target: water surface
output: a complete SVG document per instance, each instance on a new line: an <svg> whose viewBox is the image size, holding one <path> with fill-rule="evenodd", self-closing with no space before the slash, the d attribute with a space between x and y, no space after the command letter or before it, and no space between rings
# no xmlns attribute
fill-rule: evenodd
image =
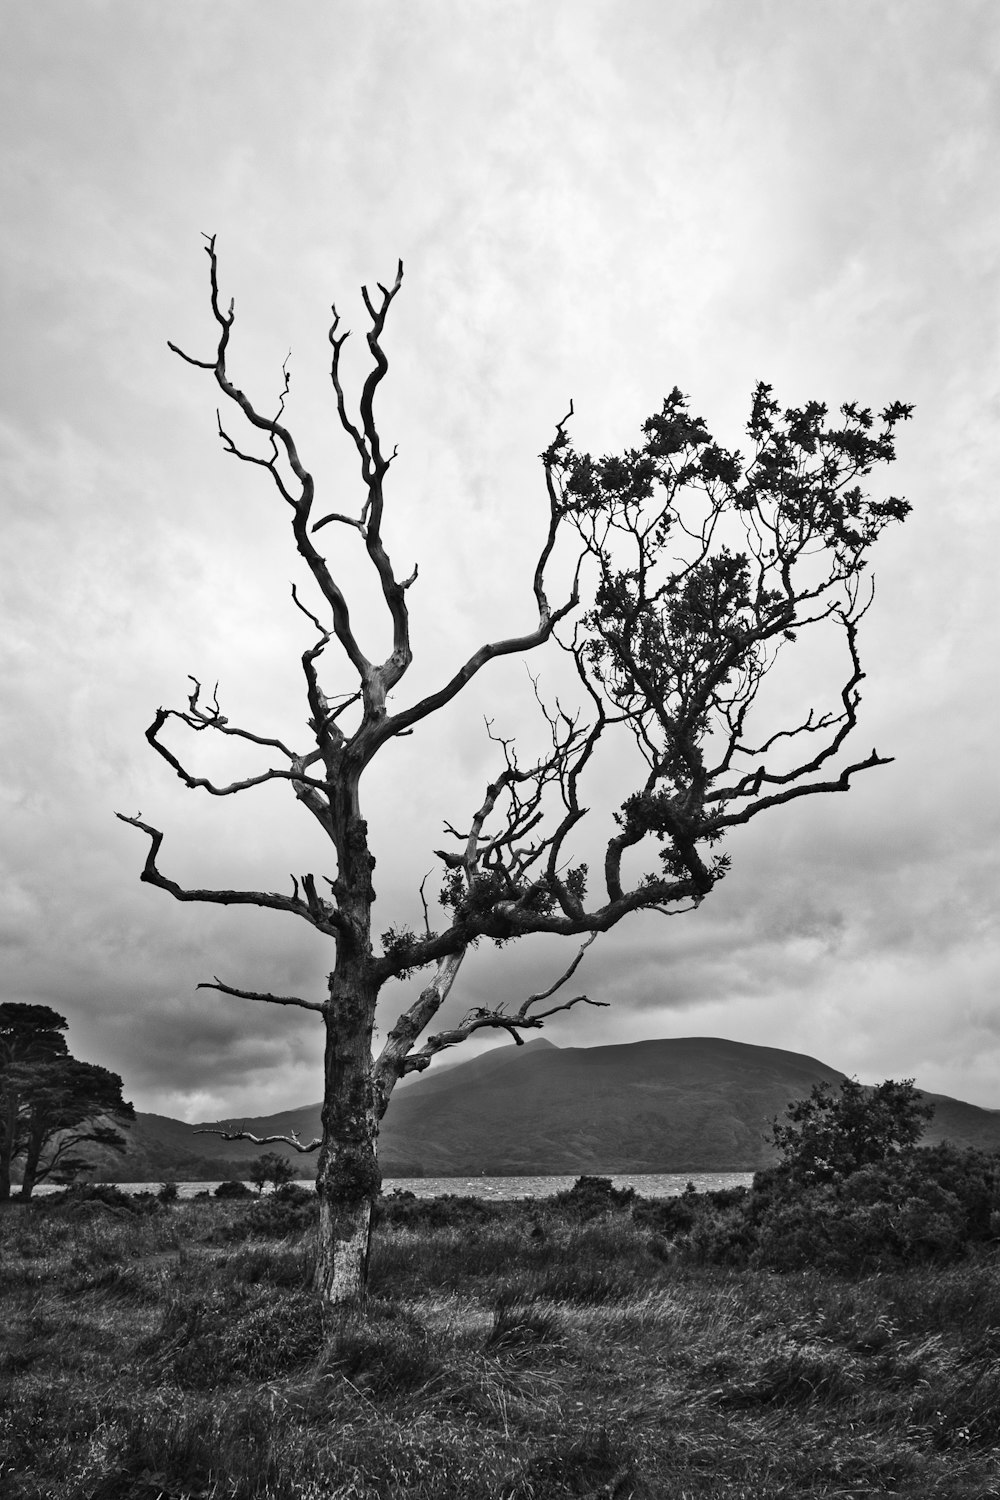
<svg viewBox="0 0 1000 1500"><path fill-rule="evenodd" d="M581 1174L564 1175L385 1178L383 1192L408 1191L421 1198L451 1195L480 1197L486 1199L546 1198L571 1187ZM662 1198L682 1195L689 1181L700 1192L750 1185L753 1173L725 1173L629 1174L608 1174L615 1188L632 1187L640 1197ZM179 1198L190 1199L202 1194L214 1192L219 1182L187 1181L177 1183ZM161 1182L115 1183L125 1193L158 1192ZM38 1195L59 1190L47 1184L42 1184L35 1190Z"/></svg>

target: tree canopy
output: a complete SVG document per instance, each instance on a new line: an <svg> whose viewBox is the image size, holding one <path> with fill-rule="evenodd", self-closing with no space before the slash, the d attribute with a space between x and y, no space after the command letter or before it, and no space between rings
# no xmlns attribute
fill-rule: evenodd
<svg viewBox="0 0 1000 1500"><path fill-rule="evenodd" d="M115 1126L135 1119L133 1106L122 1098L122 1078L98 1065L72 1058L63 1034L67 1028L67 1020L46 1006L9 1003L0 1005L0 1200L10 1196L12 1168L21 1168L21 1196L28 1199L37 1183L47 1179L70 1180L92 1164L86 1148L94 1145L122 1151L128 1142Z"/></svg>
<svg viewBox="0 0 1000 1500"><path fill-rule="evenodd" d="M775 1120L771 1138L780 1151L784 1170L797 1181L810 1185L844 1178L866 1166L876 1165L919 1141L928 1120L934 1115L933 1105L926 1103L912 1079L886 1080L876 1087L864 1087L856 1079L844 1078L836 1092L827 1082L814 1085L808 1098L791 1102L786 1109L784 1123Z"/></svg>
<svg viewBox="0 0 1000 1500"><path fill-rule="evenodd" d="M257 1189L258 1195L262 1194L265 1184L270 1183L275 1192L283 1186L293 1180L296 1174L294 1168L285 1156L277 1152L266 1152L251 1160L247 1168L247 1178Z"/></svg>

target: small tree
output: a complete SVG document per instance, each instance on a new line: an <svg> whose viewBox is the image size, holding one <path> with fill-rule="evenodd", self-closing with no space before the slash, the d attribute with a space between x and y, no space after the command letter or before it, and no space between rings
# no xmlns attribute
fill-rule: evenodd
<svg viewBox="0 0 1000 1500"><path fill-rule="evenodd" d="M29 1199L37 1182L50 1178L68 1182L91 1165L87 1152L80 1154L81 1147L96 1145L124 1152L127 1141L114 1125L135 1120L133 1106L122 1098L122 1078L102 1067L72 1058L62 1035L67 1021L46 1006L11 1004L0 1005L0 1197L9 1198L11 1167L20 1161L22 1177L20 1197Z"/></svg>
<svg viewBox="0 0 1000 1500"><path fill-rule="evenodd" d="M262 1194L264 1186L268 1183L272 1184L272 1189L276 1191L295 1177L295 1169L286 1157L276 1152L262 1154L251 1161L248 1170L248 1178L256 1187L258 1195Z"/></svg>
<svg viewBox="0 0 1000 1500"><path fill-rule="evenodd" d="M843 1079L836 1094L827 1081L813 1086L808 1098L790 1102L785 1112L785 1123L774 1120L771 1138L782 1154L782 1165L789 1178L806 1185L844 1178L866 1166L877 1164L918 1142L935 1107L924 1102L912 1079L887 1080L875 1088L864 1087L854 1079Z"/></svg>
<svg viewBox="0 0 1000 1500"><path fill-rule="evenodd" d="M325 1029L322 1135L314 1141L218 1132L264 1144L283 1139L300 1151L318 1150L319 1238L315 1284L331 1304L355 1303L364 1293L372 1206L380 1185L376 1151L379 1124L397 1080L482 1028L500 1028L514 1037L577 1004L600 1004L585 995L555 1001L592 939L637 910L674 914L700 904L728 868L719 844L729 830L803 796L847 790L855 773L889 763L875 752L846 764L838 755L856 724L862 678L857 629L872 597L863 585L867 553L887 523L906 517L904 500L869 498L858 482L894 456L894 432L911 408L894 402L879 415L849 403L832 419L821 402L781 411L768 386L758 385L751 404L748 457L718 445L676 388L646 424L639 447L601 460L572 450L564 417L542 459L546 502L531 585L536 621L526 631L479 645L429 694L390 709L411 663L409 594L418 572L398 573L385 546L386 481L395 452L385 453L375 417L375 398L388 367L382 335L404 271L374 296L362 288L372 363L353 416L341 380L345 332L333 312L331 381L338 419L360 460L362 502L356 512L316 511L316 484L285 421L289 369L273 416L236 386L227 367L235 307L220 300L215 239L207 241L216 348L208 360L173 352L212 376L226 403L264 440L260 449L242 447L218 417L225 452L265 474L286 510L310 593L292 587L292 600L313 632L300 660L309 715L305 748L233 724L195 678L184 709L158 709L146 738L187 787L226 797L282 781L325 833L336 864L332 877L293 877L290 892L184 888L158 866L164 833L138 816L119 815L150 841L141 878L179 900L251 905L296 916L330 939L336 953L323 998L271 994L214 979L206 986L243 999L303 1008L320 1016ZM527 653L556 640L569 655L580 684L581 711L542 704L550 748L534 763L522 763L511 740L494 737L498 770L470 817L445 826L453 846L440 852L445 927L434 930L425 904L422 922L391 927L373 944L374 867L361 791L365 771L383 748L450 704L493 659ZM562 976L515 1007L475 1008L456 1026L429 1036L424 1033L449 994L469 947L486 937L501 944L536 932L583 940ZM758 694L778 654L803 635L824 632L841 636L845 673L831 704L770 723L758 717ZM572 846L585 815L584 781L602 739L611 732L630 734L646 766L623 794L592 895L587 863ZM326 527L358 541L384 600L393 646L384 661L371 660L355 628L344 589L346 564L319 551L316 534ZM274 758L257 774L221 784L191 772L163 737L175 727L249 742ZM431 974L416 1000L399 1016L377 1058L371 1054L376 1002L385 983L422 969ZM561 538L576 550L575 580L560 603L549 602L547 573ZM325 660L329 647L340 650L347 688L331 690ZM585 583L592 603L578 610Z"/></svg>

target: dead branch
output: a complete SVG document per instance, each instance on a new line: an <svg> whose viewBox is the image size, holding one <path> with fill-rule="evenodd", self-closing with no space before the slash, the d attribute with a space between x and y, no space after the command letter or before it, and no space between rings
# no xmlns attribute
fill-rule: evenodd
<svg viewBox="0 0 1000 1500"><path fill-rule="evenodd" d="M474 1009L458 1027L429 1037L422 1048L406 1056L401 1072L421 1071L428 1066L435 1055L441 1051L464 1042L479 1029L498 1029L507 1031L517 1045L523 1045L523 1038L518 1034L521 1029L541 1029L545 1018L560 1011L568 1010L581 1003L607 1009L610 1003L591 999L585 995L579 995L537 1015L527 1015L520 1012L513 1016L501 1010Z"/></svg>
<svg viewBox="0 0 1000 1500"><path fill-rule="evenodd" d="M325 902L317 901L313 906L295 896L289 897L270 892L230 889L217 890L184 888L161 872L156 865L156 859L164 836L162 832L138 818L116 813L120 820L143 831L150 838L150 845L140 879L168 892L176 899L183 902L204 902L228 905L251 905L286 912L302 917L329 936L336 937L343 926L343 920L336 908Z"/></svg>
<svg viewBox="0 0 1000 1500"><path fill-rule="evenodd" d="M298 1007L323 1014L324 1007L321 1003L290 996L281 996L269 993L250 991L230 986L220 981L216 975L212 982L199 982L197 989L214 989L226 995L258 1002Z"/></svg>
<svg viewBox="0 0 1000 1500"><path fill-rule="evenodd" d="M277 1143L284 1144L303 1154L307 1154L318 1150L323 1141L317 1137L306 1145L300 1142L296 1133L259 1136L248 1131L241 1131L230 1132L214 1128L203 1127L197 1129L192 1133L201 1134L212 1134L228 1141L246 1140L258 1145Z"/></svg>
<svg viewBox="0 0 1000 1500"><path fill-rule="evenodd" d="M522 1005L520 1014L526 1012L529 1007L549 998L561 988L575 973L587 951L599 934L595 932L588 935L568 967L547 989L530 995Z"/></svg>
<svg viewBox="0 0 1000 1500"><path fill-rule="evenodd" d="M503 656L526 653L549 641L557 624L578 606L580 568L578 560L570 596L554 610L546 597L545 570L552 554L566 510L553 487L549 486L549 521L546 535L535 565L532 587L538 613L538 623L534 631L485 644L472 654L445 685L409 708L387 717L381 729L380 740L399 735L447 704L471 681L488 662ZM572 411L572 402L570 412L557 429L557 442Z"/></svg>
<svg viewBox="0 0 1000 1500"><path fill-rule="evenodd" d="M507 1031L517 1045L524 1045L519 1031L525 1029L541 1029L547 1017L582 1003L605 1009L609 1003L593 1000L585 995L579 995L541 1012L531 1013L531 1007L555 994L575 973L586 952L598 934L594 932L588 935L570 964L546 990L530 995L514 1013L507 1013L502 1006L494 1009L476 1007L470 1011L459 1026L429 1037L418 1051L396 1049L397 1076L425 1069L440 1051L460 1044L480 1029L499 1029ZM439 989L432 995L429 988L398 1026L400 1037L412 1039L420 1034L444 998ZM448 985L449 990L457 972L456 963ZM406 1030L405 1019L411 1019L411 1028ZM389 1041L393 1041L398 1031L395 1027Z"/></svg>
<svg viewBox="0 0 1000 1500"><path fill-rule="evenodd" d="M199 722L183 712L160 708L145 733L145 737L154 750L168 763L182 782L190 789L203 789L213 796L224 797L277 780L287 781L325 791L327 783L308 777L301 768L305 763L277 742L231 726L225 718ZM211 728L225 734L235 735L261 745L276 745L295 762L290 769L270 768L264 772L221 786L204 777L193 776L180 761L158 738L159 732L171 718L177 718L194 730Z"/></svg>
<svg viewBox="0 0 1000 1500"><path fill-rule="evenodd" d="M370 667L354 636L346 599L330 573L325 560L317 551L308 534L315 489L313 477L303 464L289 429L282 421L284 394L276 417L268 417L259 412L245 393L233 384L227 371L227 351L235 315L232 301L226 314L220 308L215 235L207 237L206 251L210 262L210 305L219 330L215 359L210 361L195 360L170 342L169 347L189 363L212 372L221 391L241 412L250 425L267 436L272 450L270 459L252 459L268 471L280 495L293 511L293 528L297 549L309 568L331 610L334 631L349 660L362 680ZM299 494L293 494L280 473L278 458L280 452L299 485ZM222 433L228 450L241 458L250 458Z"/></svg>

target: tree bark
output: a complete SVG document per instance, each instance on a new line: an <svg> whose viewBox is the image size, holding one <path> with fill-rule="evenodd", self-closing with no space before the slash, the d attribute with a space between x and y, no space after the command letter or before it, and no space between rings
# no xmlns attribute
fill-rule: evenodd
<svg viewBox="0 0 1000 1500"><path fill-rule="evenodd" d="M378 1125L372 1077L371 1041L376 991L359 966L352 982L347 972L352 966L339 963L331 979L331 1010L327 1018L324 1103L322 1115L323 1133L317 1172L320 1213L315 1288L326 1304L347 1305L363 1302L366 1287L372 1211L382 1183L376 1157Z"/></svg>
<svg viewBox="0 0 1000 1500"><path fill-rule="evenodd" d="M367 846L367 828L354 807L343 821L337 838L340 869L336 887L341 909L348 920L338 942L337 962L329 980L329 998L324 1010L326 1028L322 1138L317 1173L320 1213L315 1288L327 1306L344 1307L363 1303L366 1292L372 1213L382 1183L377 1161L378 1112L373 1077L372 1040L378 985L374 978L370 936L373 890L370 877L374 863Z"/></svg>

